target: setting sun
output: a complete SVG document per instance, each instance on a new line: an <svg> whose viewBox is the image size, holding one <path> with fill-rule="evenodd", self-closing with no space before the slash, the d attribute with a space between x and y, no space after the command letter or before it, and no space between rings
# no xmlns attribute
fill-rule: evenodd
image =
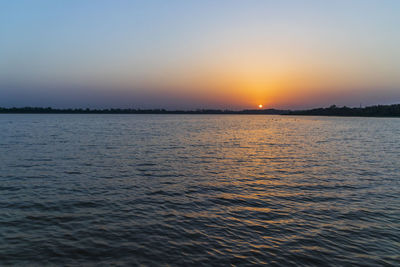
<svg viewBox="0 0 400 267"><path fill-rule="evenodd" d="M258 106L260 109L264 107L262 106L264 105L260 104Z"/></svg>

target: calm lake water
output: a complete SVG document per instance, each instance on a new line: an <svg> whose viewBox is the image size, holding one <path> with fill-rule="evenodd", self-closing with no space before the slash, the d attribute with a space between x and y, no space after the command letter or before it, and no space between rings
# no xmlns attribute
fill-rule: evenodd
<svg viewBox="0 0 400 267"><path fill-rule="evenodd" d="M132 264L159 265L229 265L267 264L276 265L400 265L400 119L221 115L68 115L0 114L0 265L64 265Z"/></svg>

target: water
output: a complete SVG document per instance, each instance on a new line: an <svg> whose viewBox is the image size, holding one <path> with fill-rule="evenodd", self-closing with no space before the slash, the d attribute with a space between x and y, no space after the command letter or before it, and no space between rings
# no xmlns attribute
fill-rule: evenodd
<svg viewBox="0 0 400 267"><path fill-rule="evenodd" d="M0 265L97 265L101 264L190 265L236 265L259 264L284 265L400 265L400 119L214 115L3 115L0 120Z"/></svg>

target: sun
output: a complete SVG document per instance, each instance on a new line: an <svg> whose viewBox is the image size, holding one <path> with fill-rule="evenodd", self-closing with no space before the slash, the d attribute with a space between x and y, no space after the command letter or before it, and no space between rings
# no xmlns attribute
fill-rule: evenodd
<svg viewBox="0 0 400 267"><path fill-rule="evenodd" d="M263 106L264 105L260 104L259 103L258 108L262 109L260 108L263 108Z"/></svg>

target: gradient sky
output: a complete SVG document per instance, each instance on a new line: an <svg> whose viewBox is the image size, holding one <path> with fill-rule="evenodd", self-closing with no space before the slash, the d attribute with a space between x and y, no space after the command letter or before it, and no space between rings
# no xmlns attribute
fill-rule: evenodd
<svg viewBox="0 0 400 267"><path fill-rule="evenodd" d="M34 0L0 0L0 106L34 106L107 108L113 107L185 109L208 108L224 108L231 109L254 108L261 103L267 108L308 108L334 104L351 106L400 103L400 0L291 1L245 0L239 1L207 0L197 1L179 0L108 1L94 0Z"/></svg>

